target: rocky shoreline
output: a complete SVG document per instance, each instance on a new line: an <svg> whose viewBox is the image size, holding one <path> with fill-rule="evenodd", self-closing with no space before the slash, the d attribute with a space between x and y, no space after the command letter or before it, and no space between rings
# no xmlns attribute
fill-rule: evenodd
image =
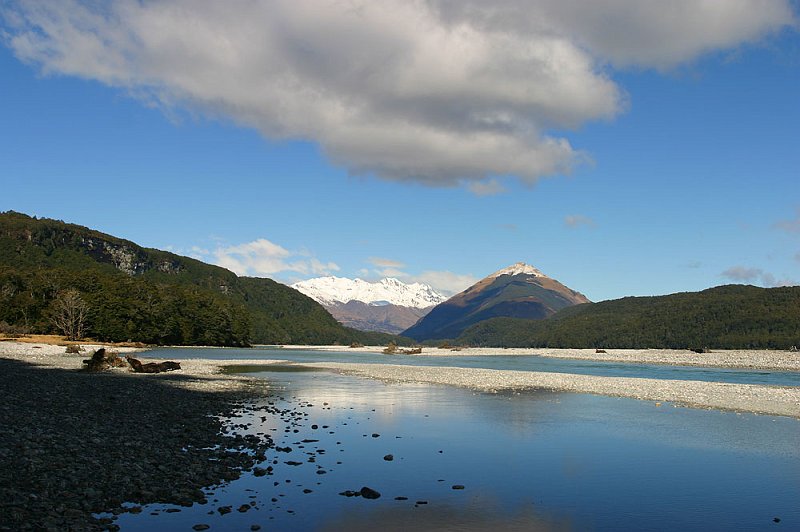
<svg viewBox="0 0 800 532"><path fill-rule="evenodd" d="M116 530L112 517L97 519L95 513L141 512L141 505L155 502L186 506L207 502L205 488L235 479L265 458L265 452L273 446L269 435L239 435L231 428L235 418L258 406L251 400L269 394L265 381L232 375L222 375L210 364L189 364L189 370L155 375L134 374L122 369L93 374L79 371L86 354L66 355L64 347L1 342L0 347L0 388L4 392L0 404L0 525L0 530Z"/></svg>

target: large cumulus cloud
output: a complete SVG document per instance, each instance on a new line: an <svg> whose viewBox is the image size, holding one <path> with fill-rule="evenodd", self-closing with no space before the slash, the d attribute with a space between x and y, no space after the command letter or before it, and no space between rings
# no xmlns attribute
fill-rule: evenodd
<svg viewBox="0 0 800 532"><path fill-rule="evenodd" d="M590 2L551 0L481 2L465 0L336 1L332 0L182 0L97 2L68 0L9 3L5 19L7 43L20 59L40 66L44 72L71 75L100 81L167 108L189 109L258 129L267 139L307 139L318 143L330 159L353 173L438 186L466 185L485 194L499 190L497 176L514 176L531 185L544 176L568 173L585 156L558 132L617 115L625 106L625 94L612 79L613 67L669 68L707 53L758 39L795 22L789 2L782 0L727 0L723 2L598 0Z"/></svg>

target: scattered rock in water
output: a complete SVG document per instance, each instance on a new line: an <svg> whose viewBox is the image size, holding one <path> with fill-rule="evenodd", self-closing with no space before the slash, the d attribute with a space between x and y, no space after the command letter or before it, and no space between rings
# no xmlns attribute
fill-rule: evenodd
<svg viewBox="0 0 800 532"><path fill-rule="evenodd" d="M165 510L165 513L177 513L181 511L179 508L169 508Z"/></svg>
<svg viewBox="0 0 800 532"><path fill-rule="evenodd" d="M776 518L773 518L773 522L778 523L782 520L778 517L774 517Z"/></svg>
<svg viewBox="0 0 800 532"><path fill-rule="evenodd" d="M427 505L428 503L428 501L424 500L419 500L414 504L419 505Z"/></svg>
<svg viewBox="0 0 800 532"><path fill-rule="evenodd" d="M303 488L303 493L308 494L313 492L313 490L306 488L304 490Z"/></svg>
<svg viewBox="0 0 800 532"><path fill-rule="evenodd" d="M254 466L253 471L254 476L259 477L263 477L269 472L265 469L260 467L255 467Z"/></svg>
<svg viewBox="0 0 800 532"><path fill-rule="evenodd" d="M376 433L374 433L371 435L373 438L377 438L380 437L380 434Z"/></svg>
<svg viewBox="0 0 800 532"><path fill-rule="evenodd" d="M452 488L454 490L464 490L466 486L457 484L455 485L453 485Z"/></svg>
<svg viewBox="0 0 800 532"><path fill-rule="evenodd" d="M398 496L394 498L394 500L401 501L409 500L408 499L408 497L402 496Z"/></svg>
<svg viewBox="0 0 800 532"><path fill-rule="evenodd" d="M248 511L252 507L248 504L243 504L238 508L238 512L243 513Z"/></svg>
<svg viewBox="0 0 800 532"><path fill-rule="evenodd" d="M341 492L338 494L346 497L349 497L360 496L360 494L361 493L350 490L346 490L346 491Z"/></svg>
<svg viewBox="0 0 800 532"><path fill-rule="evenodd" d="M286 461L285 464L292 466L297 466L302 465L302 462L292 461Z"/></svg>
<svg viewBox="0 0 800 532"><path fill-rule="evenodd" d="M229 513L233 510L231 506L222 506L217 509L220 515L224 515Z"/></svg>
<svg viewBox="0 0 800 532"><path fill-rule="evenodd" d="M392 454L388 454L383 457L383 460L388 461L393 461L394 459L393 455Z"/></svg>
<svg viewBox="0 0 800 532"><path fill-rule="evenodd" d="M199 531L208 530L211 526L207 524L196 524L192 526L192 530Z"/></svg>
<svg viewBox="0 0 800 532"><path fill-rule="evenodd" d="M250 530L255 532L261 529L261 526L257 524L254 524L250 526Z"/></svg>
<svg viewBox="0 0 800 532"><path fill-rule="evenodd" d="M376 499L380 498L381 494L375 490L366 486L363 486L360 491L361 496L366 499Z"/></svg>

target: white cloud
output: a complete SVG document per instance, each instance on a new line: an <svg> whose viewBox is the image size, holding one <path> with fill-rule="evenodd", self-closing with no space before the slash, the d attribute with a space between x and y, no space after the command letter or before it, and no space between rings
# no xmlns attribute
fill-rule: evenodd
<svg viewBox="0 0 800 532"><path fill-rule="evenodd" d="M594 220L584 215L577 214L575 215L569 215L565 217L564 222L567 227L572 228L577 228L583 226L589 227L593 227L595 224Z"/></svg>
<svg viewBox="0 0 800 532"><path fill-rule="evenodd" d="M719 274L722 276L733 281L756 284L767 287L792 286L796 285L796 282L788 278L778 279L771 273L758 268L739 266L734 266Z"/></svg>
<svg viewBox="0 0 800 532"><path fill-rule="evenodd" d="M737 47L743 43L760 39L766 34L797 23L790 2L785 0L732 0L704 2L692 0L596 0L589 2L577 0L497 0L490 2L475 0L434 0L444 17L452 21L465 21L489 31L503 31L521 35L557 35L590 52L593 56L618 66L632 66L670 68L712 51Z"/></svg>
<svg viewBox="0 0 800 532"><path fill-rule="evenodd" d="M265 239L260 239L242 244L217 248L213 253L216 264L232 271L238 275L242 275L263 277L282 272L293 272L303 274L327 275L340 269L338 265L332 262L324 263L313 257L296 260L291 259L300 256L305 257L307 252L299 253L290 251Z"/></svg>
<svg viewBox="0 0 800 532"><path fill-rule="evenodd" d="M299 0L186 0L93 2L76 0L24 1L5 8L9 45L23 61L39 65L43 72L76 76L118 87L170 113L183 109L228 119L257 129L268 139L305 139L317 142L331 159L355 174L373 173L383 179L419 182L436 186L466 185L478 194L495 193L502 187L492 177L515 176L529 185L546 176L569 173L585 156L553 131L578 127L590 121L613 118L625 108L625 93L612 80L605 64L663 68L689 61L708 51L727 49L755 40L794 22L789 0L727 0L723 2L598 0L593 2L552 0L480 2L468 0L367 1Z"/></svg>

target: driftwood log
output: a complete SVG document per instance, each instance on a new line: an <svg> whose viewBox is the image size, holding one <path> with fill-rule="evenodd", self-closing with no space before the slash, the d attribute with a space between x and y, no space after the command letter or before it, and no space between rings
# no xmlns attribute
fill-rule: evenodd
<svg viewBox="0 0 800 532"><path fill-rule="evenodd" d="M120 367L125 365L125 362L115 353L107 352L105 348L100 348L93 353L92 358L83 360L83 362L86 366L85 370L92 372L96 372L105 370L111 367Z"/></svg>
<svg viewBox="0 0 800 532"><path fill-rule="evenodd" d="M180 363L175 361L154 362L148 363L144 363L130 356L126 356L126 359L133 369L134 372L141 373L158 373L182 369Z"/></svg>

